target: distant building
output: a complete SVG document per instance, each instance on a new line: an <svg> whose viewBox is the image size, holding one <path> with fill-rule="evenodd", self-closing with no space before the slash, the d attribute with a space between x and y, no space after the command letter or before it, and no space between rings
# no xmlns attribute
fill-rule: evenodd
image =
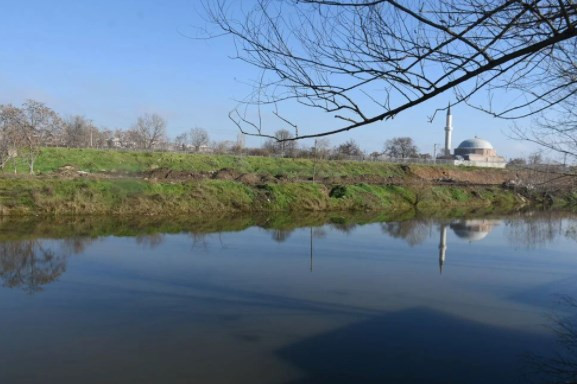
<svg viewBox="0 0 577 384"><path fill-rule="evenodd" d="M447 112L445 131L445 145L443 155L437 158L447 160L456 165L497 168L504 168L506 165L506 159L497 155L496 151L488 141L476 137L472 139L468 139L464 141L455 149L453 154L451 154L452 131L453 130L451 109L449 105Z"/></svg>
<svg viewBox="0 0 577 384"><path fill-rule="evenodd" d="M110 148L120 148L122 147L122 143L119 137L112 137L107 140L107 143Z"/></svg>
<svg viewBox="0 0 577 384"><path fill-rule="evenodd" d="M450 227L459 238L470 242L475 241L479 241L485 238L496 226L500 224L500 221L496 220L486 219L473 219L471 220L461 220L453 221L450 225Z"/></svg>
<svg viewBox="0 0 577 384"><path fill-rule="evenodd" d="M440 231L439 254L439 263L440 273L442 273L446 261L447 241L447 227L450 227L458 238L471 242L483 240L493 229L501 223L500 220L484 219L475 219L471 220L461 220L453 221L448 225L445 223L441 224Z"/></svg>

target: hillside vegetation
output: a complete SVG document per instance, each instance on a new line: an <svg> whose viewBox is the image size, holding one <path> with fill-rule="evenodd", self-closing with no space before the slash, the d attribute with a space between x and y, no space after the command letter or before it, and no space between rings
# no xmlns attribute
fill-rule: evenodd
<svg viewBox="0 0 577 384"><path fill-rule="evenodd" d="M532 204L564 205L573 203L575 195L567 190L561 195L535 193L523 188L517 189L503 188L502 183L515 178L530 177L516 171L413 165L409 166L376 162L336 161L187 154L181 153L125 152L108 150L47 148L43 150L37 161L38 175L13 174L8 167L0 181L0 215L40 215L95 214L133 215L211 214L216 212L319 211L375 211L400 212L414 210L429 212L441 210L469 210L474 209L497 210Z"/></svg>

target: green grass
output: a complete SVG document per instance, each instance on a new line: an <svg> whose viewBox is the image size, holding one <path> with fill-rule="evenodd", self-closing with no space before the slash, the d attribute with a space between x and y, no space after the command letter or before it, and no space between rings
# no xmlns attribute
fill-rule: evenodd
<svg viewBox="0 0 577 384"><path fill-rule="evenodd" d="M37 173L44 173L57 172L61 167L69 165L80 171L93 172L111 172L140 173L159 168L169 169L177 171L204 172L217 171L223 169L230 169L242 173L259 173L273 175L280 175L291 178L312 178L314 168L315 178L320 179L324 178L353 177L369 175L380 177L402 176L403 172L398 165L375 162L336 161L302 159L294 159L242 156L193 154L166 152L122 151L114 150L48 148L44 148L37 160L35 169ZM18 173L28 173L25 164L18 165Z"/></svg>
<svg viewBox="0 0 577 384"><path fill-rule="evenodd" d="M513 194L499 189L478 189L474 191L452 187L434 187L430 193L417 198L421 191L407 186L373 185L360 183L341 186L339 194L331 193L331 188L319 183L296 182L276 183L257 186L250 186L231 180L209 180L167 183L153 182L140 179L71 179L24 177L0 177L0 215L66 215L73 214L140 215L213 214L219 212L243 212L274 211L297 212L332 211L375 211L398 212L410 210L422 210L431 211L453 207L476 207L493 205L510 206L518 202Z"/></svg>
<svg viewBox="0 0 577 384"><path fill-rule="evenodd" d="M255 212L369 211L404 212L417 210L428 213L445 210L463 210L482 207L489 209L526 204L526 199L520 198L516 193L497 187L478 187L432 186L415 181L402 165L373 162L334 161L315 161L307 159L292 159L172 153L161 153L84 149L44 148L37 162L37 169L42 175L38 177L26 176L24 166L20 176L13 176L7 171L0 179L0 215L140 215L149 216ZM282 175L289 180L253 186L230 180L203 179L199 180L168 181L146 180L142 177L131 177L158 168L192 172L207 172L228 169L238 173L252 173L273 176ZM93 177L81 178L70 178L55 176L62 167L67 165L86 172L122 172L122 178ZM390 177L409 180L406 185L386 185ZM314 167L316 183L310 182Z"/></svg>

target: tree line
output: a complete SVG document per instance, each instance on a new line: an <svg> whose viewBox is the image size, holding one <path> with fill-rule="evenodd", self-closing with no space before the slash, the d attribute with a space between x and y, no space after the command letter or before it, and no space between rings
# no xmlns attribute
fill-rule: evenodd
<svg viewBox="0 0 577 384"><path fill-rule="evenodd" d="M0 168L4 169L8 164L12 164L15 169L18 162L25 162L31 174L34 173L34 165L42 147L52 146L74 148L110 148L152 150L188 149L198 151L209 144L209 135L203 128L193 128L189 131L178 136L175 141L169 140L166 129L167 123L163 117L155 113L140 115L130 128L112 130L98 127L89 119L81 115L63 117L43 103L35 100L27 100L19 107L9 104L0 106Z"/></svg>
<svg viewBox="0 0 577 384"><path fill-rule="evenodd" d="M534 143L570 162L577 161L577 26L577 3L573 0L514 0L492 1L468 0L424 0L420 1L362 0L256 0L247 3L229 0L204 1L205 14L212 25L207 38L229 37L235 44L234 57L258 69L249 95L228 115L240 131L252 135L274 138L268 118L294 132L290 140L314 138L357 129L385 121L441 96L450 99L452 105L463 104L502 119L515 120L531 116L534 121L512 126L512 137ZM298 104L334 121L321 131L307 125L314 119L301 120L298 115L287 116L284 112ZM446 107L432 111L432 118Z"/></svg>
<svg viewBox="0 0 577 384"><path fill-rule="evenodd" d="M43 147L90 148L132 149L243 154L247 155L319 158L325 159L376 158L385 156L395 158L431 158L430 154L421 154L411 137L399 137L386 141L382 151L368 154L352 139L332 147L327 138L317 138L311 147L301 146L299 142L290 140L293 136L291 132L285 129L277 130L272 138L264 142L260 148L245 148L244 136L240 133L235 141L211 142L209 134L204 128L194 127L172 139L168 137L166 119L155 113L139 115L130 128L112 130L96 126L92 120L82 115L63 117L43 103L35 100L26 100L20 107L9 104L0 105L0 168L4 169L11 164L16 169L17 164L24 162L28 166L30 174L34 173L35 162Z"/></svg>

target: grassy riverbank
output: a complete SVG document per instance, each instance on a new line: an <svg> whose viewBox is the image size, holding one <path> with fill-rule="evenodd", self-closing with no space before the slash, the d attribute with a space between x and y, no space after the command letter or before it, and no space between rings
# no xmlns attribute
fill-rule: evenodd
<svg viewBox="0 0 577 384"><path fill-rule="evenodd" d="M296 183L291 182L251 186L232 180L208 180L166 183L135 179L84 179L36 178L0 178L0 213L4 215L58 215L79 214L148 215L203 214L218 212L300 211L384 210L398 212L417 208L422 211L482 207L497 209L526 204L527 200L519 195L500 188L432 186L426 188L409 186L360 184L328 186L320 183Z"/></svg>
<svg viewBox="0 0 577 384"><path fill-rule="evenodd" d="M307 178L312 176L313 170L320 177L356 176L369 174L382 177L399 175L398 166L372 162L340 161L316 161L309 159L291 159L281 158L202 154L194 154L171 152L123 151L116 150L45 148L38 158L35 168L38 173L46 173L57 172L64 166L71 165L78 170L93 173L120 173L129 175L140 174L160 169L201 173L214 172L223 169L229 169L241 173L258 173L291 177ZM27 169L24 164L17 166L19 173L26 173Z"/></svg>
<svg viewBox="0 0 577 384"><path fill-rule="evenodd" d="M287 212L338 211L384 211L395 213L416 210L429 213L441 210L468 210L480 208L487 210L501 210L531 204L563 205L572 202L576 196L570 192L547 196L502 188L501 184L512 177L511 171L429 166L409 166L372 162L334 161L162 153L66 149L51 148L43 151L37 162L40 174L36 176L4 174L0 179L0 215L176 215L281 211Z"/></svg>

